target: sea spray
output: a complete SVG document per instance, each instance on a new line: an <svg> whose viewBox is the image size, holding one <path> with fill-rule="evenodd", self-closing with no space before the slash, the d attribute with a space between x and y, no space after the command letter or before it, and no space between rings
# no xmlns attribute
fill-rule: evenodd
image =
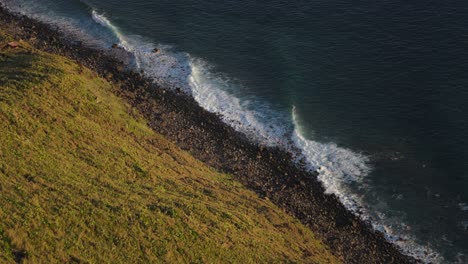
<svg viewBox="0 0 468 264"><path fill-rule="evenodd" d="M155 54L151 51L155 45L141 40L138 44L126 49L134 53L140 69L162 87L173 89L178 88L193 97L201 107L213 113L219 114L222 120L236 130L245 134L251 139L265 146L278 147L295 155L297 160L306 160L309 170L319 172L318 178L324 186L327 193L334 193L346 207L353 212L358 214L363 220L371 222L374 229L384 233L387 239L398 246L406 253L427 262L441 262L438 254L430 248L419 245L412 236L399 234L398 231L405 230L400 226L407 226L399 219L386 219L385 213L377 213L378 217L373 218L369 216L372 209L367 207L360 196L350 188L350 184L362 185L361 188L365 188L364 179L371 169L368 164L370 159L366 156L338 146L334 143L322 143L307 139L303 136L298 115L294 106L290 114L273 110L270 106L255 98L244 98L236 93L239 89L233 87L235 82L215 72L210 64L200 58L196 58L187 53L176 51L171 46L158 46L159 53ZM112 25L111 30L119 31Z"/></svg>
<svg viewBox="0 0 468 264"><path fill-rule="evenodd" d="M121 33L120 34L120 30L116 27L103 15L98 14L96 10L92 10L92 17L94 21L103 26L108 28L111 32L115 34L115 36L119 39L120 43L118 44L128 51L133 52L134 48L129 44L125 36Z"/></svg>
<svg viewBox="0 0 468 264"><path fill-rule="evenodd" d="M244 98L236 93L239 89L233 87L235 82L215 72L210 64L200 58L196 58L187 53L176 51L170 46L158 46L159 53L152 53L154 45L145 41L141 41L136 45L124 47L134 53L140 69L162 87L173 89L178 88L193 97L201 107L213 113L219 114L222 120L236 130L245 134L251 139L265 146L278 147L295 155L297 160L305 160L309 170L319 172L318 179L324 185L326 192L335 194L346 207L353 212L358 214L363 220L371 222L374 229L384 233L387 239L398 246L406 253L427 262L440 262L440 256L432 249L417 244L412 236L399 234L397 230L405 230L400 226L407 226L398 219L387 219L385 213L377 213L377 217L369 217L371 208L366 206L361 197L349 185L356 184L366 189L364 181L371 169L368 164L370 159L366 156L338 146L334 143L322 143L307 139L303 135L298 115L294 106L290 115L274 110L269 106L256 98ZM127 46L129 41L122 37L125 41L120 42ZM111 22L104 18L103 26ZM110 26L111 30L119 32L115 26Z"/></svg>
<svg viewBox="0 0 468 264"><path fill-rule="evenodd" d="M294 131L292 134L292 139L295 147L301 149L302 157L306 160L310 170L314 170L320 173L318 178L324 185L326 193L332 193L336 195L346 207L354 211L358 210L357 198L347 186L351 183L361 183L370 170L368 165L369 158L365 156L344 148L339 147L333 143L326 144L306 139L302 133L299 118L295 106L293 106L292 113L292 118L294 125Z"/></svg>
<svg viewBox="0 0 468 264"><path fill-rule="evenodd" d="M133 54L136 67L164 87L173 89L178 88L191 95L206 110L219 114L223 120L237 130L246 134L252 139L264 145L281 148L290 152L301 151L297 155L298 159L306 160L310 170L319 172L318 179L323 183L327 193L333 193L340 199L345 206L354 212L359 212L365 220L370 220L367 213L369 209L364 207L361 198L348 186L352 183L361 184L370 170L368 157L340 147L333 143L322 143L306 139L301 130L300 117L294 107L291 112L291 116L274 110L262 101L254 98L247 100L240 95L235 94L235 89L229 79L222 78L212 70L208 63L189 54L177 51L169 46L156 45L161 52L153 53L155 45L148 41L126 35L105 16L93 9L90 17L100 26L106 29L114 38L100 39L80 28L79 23L70 19L34 13L34 18L59 26L65 31L84 40L88 45L106 50L112 45L115 38L122 48ZM410 236L403 237L395 234L393 227L381 223L388 222L385 215L381 213L379 219L370 219L375 229L384 233L389 240L397 244L406 252L427 262L439 262L437 255L427 248L417 245ZM26 10L19 8L12 8L14 12L20 10L23 14L30 15ZM14 6L10 1L9 7Z"/></svg>

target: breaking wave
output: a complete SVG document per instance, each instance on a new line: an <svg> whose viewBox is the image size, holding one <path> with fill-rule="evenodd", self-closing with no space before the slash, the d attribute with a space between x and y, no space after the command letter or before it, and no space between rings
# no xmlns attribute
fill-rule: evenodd
<svg viewBox="0 0 468 264"><path fill-rule="evenodd" d="M155 45L141 39L134 44L126 36L103 15L93 10L92 15L95 21L111 30L119 40L119 45L134 55L137 67L161 86L171 89L178 88L193 97L201 107L211 112L219 114L224 122L261 144L273 147L279 147L286 151L293 153L298 161L305 161L309 170L319 172L318 178L325 188L327 193L336 195L347 208L355 213L359 213L363 220L370 221L375 229L385 234L388 240L396 244L405 252L427 262L440 262L439 256L435 251L417 244L414 238L409 235L400 235L398 231L404 230L407 226L398 219L386 219L384 213L378 213L378 219L369 217L369 211L359 195L352 190L350 184L365 185L364 181L371 169L369 165L369 157L345 148L341 147L334 143L323 143L307 139L303 134L300 118L294 105L289 113L278 111L256 98L246 98L238 92L239 88L235 81L215 71L211 65L202 59L194 57L187 53L176 51L170 46ZM153 52L156 46L157 52Z"/></svg>
<svg viewBox="0 0 468 264"><path fill-rule="evenodd" d="M358 214L365 220L371 222L375 229L386 234L387 239L398 245L403 251L426 262L441 262L440 256L430 249L416 244L412 237L398 234L404 224L399 223L399 228L392 228L391 219L386 219L385 214L381 213L379 219L371 218L369 212L361 197L351 188L352 184L362 185L361 188L366 188L365 179L371 169L369 165L369 157L339 146L334 143L322 143L305 138L301 125L300 116L294 106L289 112L279 111L257 98L251 97L247 98L240 93L239 84L222 74L216 73L212 66L204 60L176 50L168 45L154 44L140 36L127 35L116 26L102 13L90 8L90 17L95 24L84 29L78 22L71 19L53 15L49 12L40 13L33 8L20 7L13 1L0 1L13 11L18 12L57 26L74 37L78 37L89 45L113 52L110 46L115 43L127 53L131 54L132 65L163 87L170 89L180 89L194 98L200 106L211 112L219 114L224 122L261 144L273 147L279 147L286 151L294 153L298 161L305 161L309 170L319 172L318 178L322 183L327 193L335 194L348 209Z"/></svg>

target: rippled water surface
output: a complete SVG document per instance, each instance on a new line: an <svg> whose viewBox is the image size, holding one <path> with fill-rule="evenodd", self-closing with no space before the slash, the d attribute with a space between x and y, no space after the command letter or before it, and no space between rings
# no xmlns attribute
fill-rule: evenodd
<svg viewBox="0 0 468 264"><path fill-rule="evenodd" d="M116 42L135 54L136 65L164 85L184 88L206 109L224 114L226 122L261 142L286 148L299 147L312 168L321 171L320 178L329 192L335 193L351 209L360 213L402 248L428 261L461 263L467 261L468 247L468 21L468 4L464 1L352 1L348 0L310 1L273 1L141 0L22 0L14 1L2 0L11 8L74 32L102 49ZM160 49L159 55L149 52L156 47Z"/></svg>

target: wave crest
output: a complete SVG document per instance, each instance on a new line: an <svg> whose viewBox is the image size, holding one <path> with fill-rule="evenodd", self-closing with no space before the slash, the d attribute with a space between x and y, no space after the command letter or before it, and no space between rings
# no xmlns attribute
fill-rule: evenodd
<svg viewBox="0 0 468 264"><path fill-rule="evenodd" d="M261 144L268 146L279 147L286 151L296 154L297 161L306 160L308 170L320 172L318 178L324 186L327 193L334 193L346 207L352 211L360 213L364 220L369 219L360 196L351 189L350 184L362 184L371 169L369 165L369 157L339 146L334 143L323 143L307 139L303 133L297 109L293 106L291 113L287 113L275 110L271 106L257 98L247 98L240 94L233 81L215 72L207 62L183 52L179 52L167 45L157 45L138 36L127 35L116 26L103 14L96 11L90 6L92 20L98 25L109 31L114 38L104 39L96 38L96 34L88 34L86 29L81 29L77 22L61 17L51 17L49 13L45 15L34 12L32 8L26 9L17 7L14 1L0 0L7 7L13 11L28 15L39 20L56 25L82 39L92 46L107 49L116 41L127 52L132 54L133 66L142 71L161 86L170 89L179 88L188 94L192 95L201 107L211 112L219 114L224 122ZM415 243L411 237L407 236L402 239L390 226L373 221L374 228L386 234L387 238L402 248L405 252L426 262L440 262L439 256L431 250ZM158 48L158 52L153 52L154 48ZM385 219L385 214L381 216L381 220Z"/></svg>

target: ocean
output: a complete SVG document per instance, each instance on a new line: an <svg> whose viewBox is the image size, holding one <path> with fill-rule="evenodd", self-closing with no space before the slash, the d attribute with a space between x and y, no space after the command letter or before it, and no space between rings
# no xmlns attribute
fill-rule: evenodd
<svg viewBox="0 0 468 264"><path fill-rule="evenodd" d="M296 158L305 160L311 170L320 171L319 178L328 192L336 194L346 206L381 231L403 251L426 262L461 263L468 261L468 41L468 4L464 1L346 1L342 0L318 1L272 1L108 0L0 0L7 8L58 26L69 36L82 39L86 44L99 49L109 49L115 42L133 54L132 67L142 71L164 87L181 89L192 96L204 109L221 114L224 121L261 144L299 152Z"/></svg>

